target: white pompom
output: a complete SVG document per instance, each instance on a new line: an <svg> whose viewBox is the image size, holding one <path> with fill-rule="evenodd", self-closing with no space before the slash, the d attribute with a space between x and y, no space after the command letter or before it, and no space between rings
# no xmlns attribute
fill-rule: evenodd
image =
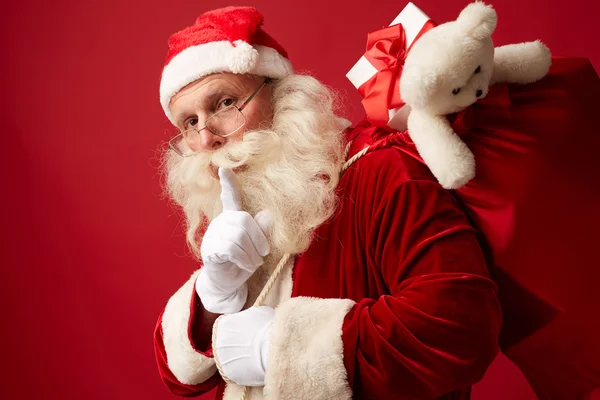
<svg viewBox="0 0 600 400"><path fill-rule="evenodd" d="M228 62L228 65L232 73L241 74L251 72L258 60L259 55L258 51L249 44L241 40L233 42L235 47L230 50L230 54Z"/></svg>

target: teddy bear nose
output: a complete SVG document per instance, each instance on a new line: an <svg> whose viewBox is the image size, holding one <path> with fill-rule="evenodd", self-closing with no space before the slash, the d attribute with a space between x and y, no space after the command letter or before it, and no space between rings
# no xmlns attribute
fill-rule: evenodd
<svg viewBox="0 0 600 400"><path fill-rule="evenodd" d="M477 90L476 93L476 97L481 97L483 93L483 91L481 90Z"/></svg>

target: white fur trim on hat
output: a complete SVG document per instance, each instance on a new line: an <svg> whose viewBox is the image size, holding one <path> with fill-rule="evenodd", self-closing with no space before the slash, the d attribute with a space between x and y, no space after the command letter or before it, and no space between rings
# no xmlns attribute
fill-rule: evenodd
<svg viewBox="0 0 600 400"><path fill-rule="evenodd" d="M160 86L160 102L167 117L174 123L169 106L171 98L182 88L200 78L213 73L224 72L230 72L240 74L249 73L261 76L278 79L294 73L293 68L289 60L272 48L258 45L252 46L245 42L239 41L232 43L228 41L218 41L190 47L180 52L166 65L163 71Z"/></svg>

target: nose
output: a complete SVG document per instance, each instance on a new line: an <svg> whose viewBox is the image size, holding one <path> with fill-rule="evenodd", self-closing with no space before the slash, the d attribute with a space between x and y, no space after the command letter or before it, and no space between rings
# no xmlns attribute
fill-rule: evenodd
<svg viewBox="0 0 600 400"><path fill-rule="evenodd" d="M218 149L223 146L225 142L225 138L219 136L214 134L210 130L205 128L200 131L193 140L188 140L188 146L194 151L214 151Z"/></svg>
<svg viewBox="0 0 600 400"><path fill-rule="evenodd" d="M476 97L478 97L478 98L482 96L483 92L482 90L477 90L476 93Z"/></svg>

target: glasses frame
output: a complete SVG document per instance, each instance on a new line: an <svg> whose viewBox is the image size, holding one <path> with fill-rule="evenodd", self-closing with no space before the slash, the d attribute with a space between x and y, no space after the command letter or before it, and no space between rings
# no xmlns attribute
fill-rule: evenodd
<svg viewBox="0 0 600 400"><path fill-rule="evenodd" d="M196 155L196 151L191 154L183 154L176 146L181 140L185 140L186 132L195 131L199 134L202 130L207 129L213 134L224 138L232 135L241 129L246 124L246 118L242 111L249 104L252 99L256 97L265 86L273 80L267 77L263 82L240 106L232 105L218 111L209 117L205 122L205 126L199 129L195 128L191 128L184 131L180 131L180 133L168 140L168 144L170 149L182 157L188 157ZM210 129L206 123L207 122L218 114L224 112L228 111L231 109L235 109L242 115L243 123L238 128L233 131L226 134L220 134Z"/></svg>

